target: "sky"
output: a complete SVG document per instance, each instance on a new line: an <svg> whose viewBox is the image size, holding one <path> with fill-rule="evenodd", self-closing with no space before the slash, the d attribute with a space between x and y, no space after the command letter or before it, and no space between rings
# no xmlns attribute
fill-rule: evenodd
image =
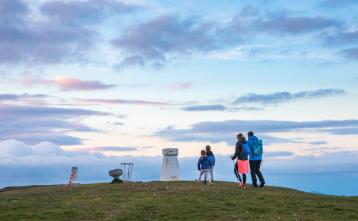
<svg viewBox="0 0 358 221"><path fill-rule="evenodd" d="M197 176L196 162L201 150L209 143L217 157L216 176L219 180L234 181L233 166L229 156L233 154L237 133L252 130L264 142L264 160L262 168L268 184L337 195L358 195L358 190L354 184L358 182L358 115L358 20L357 16L358 0L343 0L289 1L285 0L199 1L95 0L0 0L0 172L0 186L37 184L66 183L72 166L79 166L79 180L84 183L109 181L107 170L119 167L121 162L134 162L134 180L159 180L162 148L174 147L179 149L179 160L182 179L193 180ZM346 187L337 189L336 182Z"/></svg>

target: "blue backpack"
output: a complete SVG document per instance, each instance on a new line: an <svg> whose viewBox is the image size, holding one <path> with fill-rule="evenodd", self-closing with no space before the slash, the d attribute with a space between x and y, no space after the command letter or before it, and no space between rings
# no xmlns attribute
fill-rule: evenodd
<svg viewBox="0 0 358 221"><path fill-rule="evenodd" d="M253 140L252 147L252 152L253 156L255 156L262 155L263 153L263 149L262 140Z"/></svg>
<svg viewBox="0 0 358 221"><path fill-rule="evenodd" d="M245 144L242 144L243 148L242 152L242 156L245 158L248 158L248 154L250 153L250 148L248 144L247 143L243 143Z"/></svg>
<svg viewBox="0 0 358 221"><path fill-rule="evenodd" d="M209 166L214 166L215 164L215 159L214 155L208 155L207 158L208 156Z"/></svg>

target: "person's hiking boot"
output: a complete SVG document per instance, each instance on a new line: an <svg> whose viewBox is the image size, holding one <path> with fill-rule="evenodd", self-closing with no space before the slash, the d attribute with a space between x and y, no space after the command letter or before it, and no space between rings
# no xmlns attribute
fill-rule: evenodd
<svg viewBox="0 0 358 221"><path fill-rule="evenodd" d="M256 184L251 185L256 188L259 186Z"/></svg>
<svg viewBox="0 0 358 221"><path fill-rule="evenodd" d="M263 183L261 183L259 187L262 187L260 188L264 187L265 183L264 181Z"/></svg>

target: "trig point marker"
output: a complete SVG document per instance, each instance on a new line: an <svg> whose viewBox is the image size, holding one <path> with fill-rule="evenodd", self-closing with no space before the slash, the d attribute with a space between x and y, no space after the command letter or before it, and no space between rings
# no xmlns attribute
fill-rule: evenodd
<svg viewBox="0 0 358 221"><path fill-rule="evenodd" d="M167 148L162 150L163 157L163 161L162 166L160 180L163 181L171 181L180 180L179 168L178 157L177 159L178 153L178 149L176 148Z"/></svg>

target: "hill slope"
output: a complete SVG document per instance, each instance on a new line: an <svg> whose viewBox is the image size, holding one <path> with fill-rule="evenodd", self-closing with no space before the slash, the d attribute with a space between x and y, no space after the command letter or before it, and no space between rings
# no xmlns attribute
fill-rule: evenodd
<svg viewBox="0 0 358 221"><path fill-rule="evenodd" d="M107 184L93 184L76 186L69 191L63 186L50 186L8 191L0 193L0 220L139 220L266 220L358 220L358 197L343 197L316 195L283 188L267 187L258 189L249 187L245 190L239 190L235 183L217 182L211 187L192 182L150 182L148 183L131 183L115 185Z"/></svg>

